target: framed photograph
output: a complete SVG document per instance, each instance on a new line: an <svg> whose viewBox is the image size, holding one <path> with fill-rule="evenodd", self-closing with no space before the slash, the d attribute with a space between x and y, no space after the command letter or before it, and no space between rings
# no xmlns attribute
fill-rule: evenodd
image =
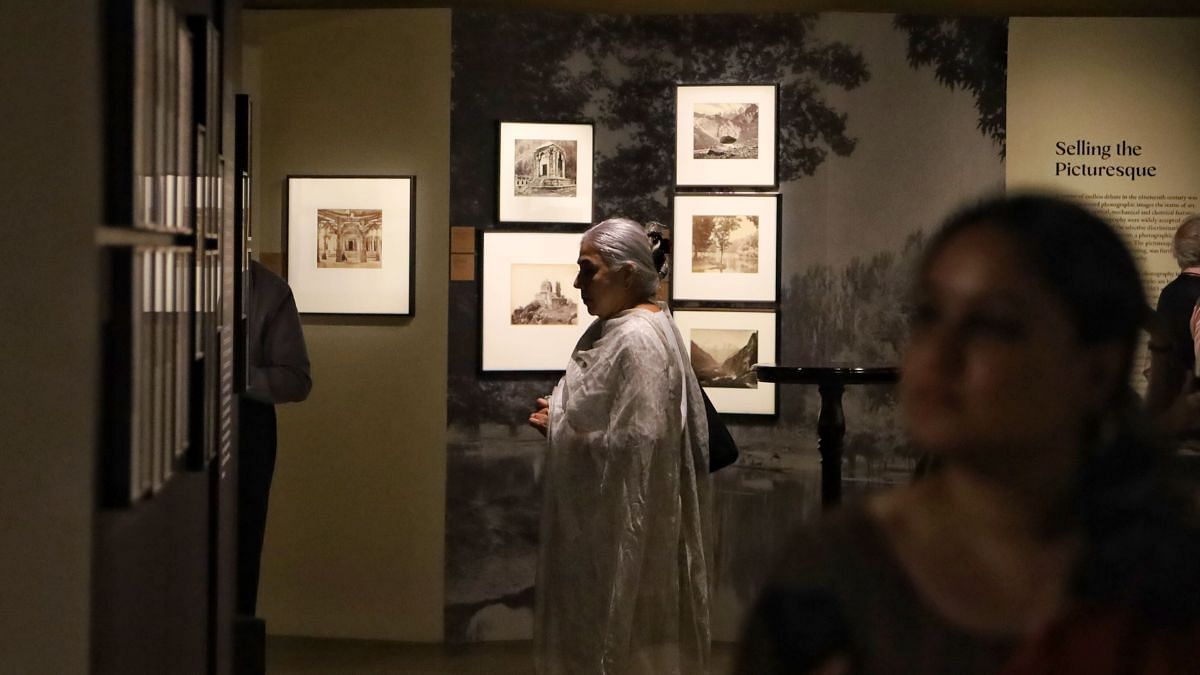
<svg viewBox="0 0 1200 675"><path fill-rule="evenodd" d="M674 313L674 318L685 342L689 347L692 365L699 381L718 412L734 414L775 415L777 408L776 386L772 383L759 382L753 369L754 364L777 362L777 313L773 311L737 311L679 310Z"/></svg>
<svg viewBox="0 0 1200 675"><path fill-rule="evenodd" d="M674 197L673 252L672 278L670 288L673 300L683 302L722 302L775 303L778 297L780 200L779 194L747 194L703 195L679 194Z"/></svg>
<svg viewBox="0 0 1200 675"><path fill-rule="evenodd" d="M592 220L593 164L593 126L589 124L567 124L500 122L498 186L499 222L570 223L590 224Z"/></svg>
<svg viewBox="0 0 1200 675"><path fill-rule="evenodd" d="M481 336L482 350L481 366L483 371L563 371L577 341L591 321L578 290L574 287L581 234L526 232L484 232L483 237Z"/></svg>
<svg viewBox="0 0 1200 675"><path fill-rule="evenodd" d="M678 85L676 91L676 186L714 189L728 187L774 189L777 185L777 103L778 85Z"/></svg>
<svg viewBox="0 0 1200 675"><path fill-rule="evenodd" d="M356 177L288 176L285 197L285 275L293 291L299 312L330 314L372 314L412 316L414 311L415 176L360 176Z"/></svg>

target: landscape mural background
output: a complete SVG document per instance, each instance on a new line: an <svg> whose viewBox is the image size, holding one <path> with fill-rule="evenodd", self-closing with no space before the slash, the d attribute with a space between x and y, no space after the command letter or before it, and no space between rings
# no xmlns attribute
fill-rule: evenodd
<svg viewBox="0 0 1200 675"><path fill-rule="evenodd" d="M451 224L486 229L521 229L496 225L498 121L593 122L595 126L595 220L616 216L670 223L674 167L675 83L779 83L779 179L782 198L779 362L792 364L846 362L864 366L895 365L904 339L908 280L924 242L937 223L962 203L1004 189L1006 20L1001 18L938 18L874 14L812 14L637 16L456 11L453 17ZM446 533L446 640L528 639L530 632L544 440L524 424L535 398L550 391L558 375L479 373L479 284L451 282ZM814 436L819 403L815 388L782 385L777 417L728 420L743 454L737 465L714 474L717 586L713 610L714 639L735 640L743 617L787 533L819 513L819 468ZM865 491L907 479L914 457L896 421L892 386L851 387L846 394L845 494L851 500ZM541 231L582 231L582 226L532 226Z"/></svg>

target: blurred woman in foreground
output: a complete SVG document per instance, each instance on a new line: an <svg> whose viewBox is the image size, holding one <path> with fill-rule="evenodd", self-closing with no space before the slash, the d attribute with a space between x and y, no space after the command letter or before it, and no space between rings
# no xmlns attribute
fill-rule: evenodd
<svg viewBox="0 0 1200 675"><path fill-rule="evenodd" d="M1134 348L1145 318L1145 297L1134 261L1116 233L1104 221L1070 203L1047 197L1023 196L989 201L951 218L930 243L916 280L911 339L903 359L900 398L912 443L940 459L941 469L912 485L878 495L834 514L795 540L761 598L747 626L739 672L1024 674L1195 673L1200 669L1200 545L1190 500L1172 486L1164 472L1165 452L1146 436L1129 382Z"/></svg>

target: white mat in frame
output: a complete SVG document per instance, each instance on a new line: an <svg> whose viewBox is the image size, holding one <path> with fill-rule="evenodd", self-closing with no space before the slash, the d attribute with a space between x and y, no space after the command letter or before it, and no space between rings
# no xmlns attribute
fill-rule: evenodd
<svg viewBox="0 0 1200 675"><path fill-rule="evenodd" d="M693 367L718 413L774 415L777 408L776 384L758 381L748 370L748 366L760 363L774 363L777 359L777 313L773 311L741 310L731 311L679 309L674 312L674 319L691 354Z"/></svg>
<svg viewBox="0 0 1200 675"><path fill-rule="evenodd" d="M581 237L579 233L507 232L487 231L483 235L481 338L482 344L481 368L485 371L563 371L577 341L594 317L588 315L578 291L572 286ZM539 285L544 281L550 281L552 294L564 296L563 302L575 304L575 322L562 324L521 324L514 317L514 310L528 304L540 290L530 285Z"/></svg>
<svg viewBox="0 0 1200 675"><path fill-rule="evenodd" d="M739 194L705 195L677 194L674 200L674 226L672 232L674 256L671 290L673 300L728 302L776 302L778 294L778 268L780 196L774 193L766 194L743 193ZM728 227L726 250L719 253L722 257L719 263L711 259L720 249L712 240L697 241L697 234ZM742 253L753 252L753 264L745 263ZM722 221L714 226L713 220Z"/></svg>
<svg viewBox="0 0 1200 675"><path fill-rule="evenodd" d="M414 176L289 176L287 180L286 207L287 277L300 313L413 315L415 180ZM318 259L318 211L377 210L382 212L380 259L378 264L340 267Z"/></svg>
<svg viewBox="0 0 1200 675"><path fill-rule="evenodd" d="M498 181L498 221L503 222L558 223L591 223L593 215L593 125L585 123L557 123L501 122L500 127ZM520 174L518 163L518 147L523 148L525 152L536 152L549 145L560 145L566 151L567 173L573 173L573 185L568 192L548 188L541 190L527 188L530 180L545 180L553 176L541 175L535 163L533 174ZM555 173L552 166L548 173ZM525 161L533 161L526 156Z"/></svg>
<svg viewBox="0 0 1200 675"><path fill-rule="evenodd" d="M777 184L777 114L778 84L734 84L690 85L680 84L676 90L676 185L683 187L707 187L774 188ZM702 139L708 139L710 147L704 146ZM753 142L744 141L752 134Z"/></svg>

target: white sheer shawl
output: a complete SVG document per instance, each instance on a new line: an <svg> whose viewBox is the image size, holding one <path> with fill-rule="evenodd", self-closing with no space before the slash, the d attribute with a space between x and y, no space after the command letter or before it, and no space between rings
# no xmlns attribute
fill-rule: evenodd
<svg viewBox="0 0 1200 675"><path fill-rule="evenodd" d="M626 674L687 675L707 672L710 635L709 605L712 574L711 486L708 471L708 434L704 406L684 343L668 312L631 309L609 320L594 322L577 344L564 375L551 396L535 619L537 670L544 675Z"/></svg>

